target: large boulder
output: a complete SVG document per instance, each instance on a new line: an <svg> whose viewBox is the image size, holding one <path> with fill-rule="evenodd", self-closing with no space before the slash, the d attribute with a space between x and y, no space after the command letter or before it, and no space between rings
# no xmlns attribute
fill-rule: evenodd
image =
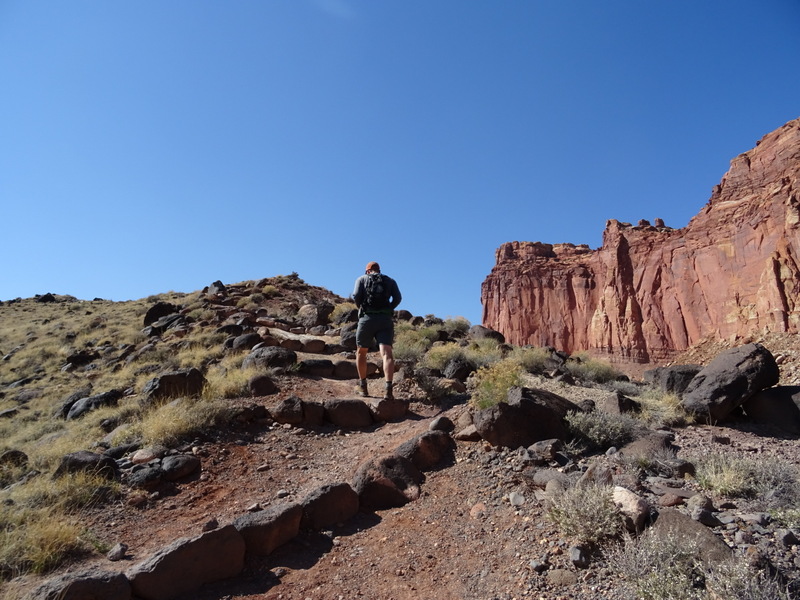
<svg viewBox="0 0 800 600"><path fill-rule="evenodd" d="M733 411L756 393L778 383L779 379L779 368L772 354L763 345L751 343L722 352L694 377L683 394L682 401L684 408L702 422L713 423L725 420Z"/></svg>
<svg viewBox="0 0 800 600"><path fill-rule="evenodd" d="M204 584L233 577L239 574L244 567L245 543L242 536L232 524L225 527L207 532L197 537L180 539L163 548L141 563L133 567L126 573L136 597L145 600L170 600L180 595L194 593Z"/></svg>
<svg viewBox="0 0 800 600"><path fill-rule="evenodd" d="M132 596L131 584L124 574L106 571L95 568L90 570L59 575L45 581L38 585L25 596L23 600L130 600Z"/></svg>
<svg viewBox="0 0 800 600"><path fill-rule="evenodd" d="M197 368L188 368L162 374L152 379L146 383L142 391L143 398L141 403L145 406L167 399L182 397L195 397L201 394L206 382L205 377Z"/></svg>
<svg viewBox="0 0 800 600"><path fill-rule="evenodd" d="M758 423L773 425L792 435L800 435L800 386L776 386L758 392L743 403L742 407L749 418Z"/></svg>
<svg viewBox="0 0 800 600"><path fill-rule="evenodd" d="M646 382L656 386L666 393L682 394L685 390L691 381L703 368L701 365L689 364L683 365L676 365L660 367L643 372L643 378Z"/></svg>
<svg viewBox="0 0 800 600"><path fill-rule="evenodd" d="M67 420L76 419L88 412L93 411L106 406L116 406L119 400L123 395L122 390L111 390L103 393L81 398L72 404L66 416Z"/></svg>
<svg viewBox="0 0 800 600"><path fill-rule="evenodd" d="M246 545L247 552L255 555L264 556L269 554L298 535L303 512L302 505L292 503L273 505L266 510L239 516L232 525L241 533Z"/></svg>
<svg viewBox="0 0 800 600"><path fill-rule="evenodd" d="M90 451L83 450L72 453L63 456L59 465L54 473L54 477L57 477L72 473L83 472L99 475L108 479L114 479L118 478L119 474L118 468L115 460L109 456L95 453Z"/></svg>
<svg viewBox="0 0 800 600"><path fill-rule="evenodd" d="M398 456L390 455L369 459L360 465L353 478L352 487L358 494L361 508L368 511L380 510L402 506L407 503L418 498L420 494L420 485L424 479L423 473L408 459Z"/></svg>
<svg viewBox="0 0 800 600"><path fill-rule="evenodd" d="M428 470L445 462L452 463L455 449L455 443L450 435L443 431L434 430L422 433L403 443L395 450L394 454L410 460L415 467L422 471Z"/></svg>
<svg viewBox="0 0 800 600"><path fill-rule="evenodd" d="M307 304L300 307L296 319L300 324L307 328L323 325L328 323L330 316L334 309L332 304L324 301L318 304Z"/></svg>
<svg viewBox="0 0 800 600"><path fill-rule="evenodd" d="M544 390L516 387L509 391L506 402L502 402L488 408L476 411L473 417L473 423L481 437L493 445L513 448L527 447L538 441L556 438L562 440L566 440L567 432L564 418L568 412L581 410L578 406L564 398Z"/></svg>
<svg viewBox="0 0 800 600"><path fill-rule="evenodd" d="M301 503L303 511L300 527L304 529L320 530L333 525L344 522L355 516L359 509L359 496L347 482L332 484L326 484L316 489L307 495Z"/></svg>
<svg viewBox="0 0 800 600"><path fill-rule="evenodd" d="M330 399L324 401L325 413L325 419L338 427L346 429L354 429L368 427L373 424L372 412L366 402L358 399Z"/></svg>
<svg viewBox="0 0 800 600"><path fill-rule="evenodd" d="M505 343L505 338L503 334L488 327L481 325L474 325L469 329L468 334L469 338L476 340L490 338L488 339L493 339L500 343Z"/></svg>
<svg viewBox="0 0 800 600"><path fill-rule="evenodd" d="M287 368L293 365L297 362L297 356L296 352L290 349L277 346L266 346L253 349L244 360L242 365L242 369L254 368L262 370L268 370L272 368Z"/></svg>
<svg viewBox="0 0 800 600"><path fill-rule="evenodd" d="M144 317L143 325L146 327L154 323L162 318L179 312L180 308L173 304L165 302L158 302L148 309Z"/></svg>

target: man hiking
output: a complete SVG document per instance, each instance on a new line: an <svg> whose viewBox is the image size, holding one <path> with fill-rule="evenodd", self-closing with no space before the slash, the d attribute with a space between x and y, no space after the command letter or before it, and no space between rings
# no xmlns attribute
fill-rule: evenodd
<svg viewBox="0 0 800 600"><path fill-rule="evenodd" d="M367 264L365 273L356 280L352 298L359 310L359 318L356 335L357 353L356 363L359 379L358 391L363 397L368 397L367 376L367 352L377 341L382 358L385 381L385 399L393 399L393 386L394 362L392 346L394 333L393 312L401 301L401 296L397 283L391 278L381 273L379 264L373 261Z"/></svg>

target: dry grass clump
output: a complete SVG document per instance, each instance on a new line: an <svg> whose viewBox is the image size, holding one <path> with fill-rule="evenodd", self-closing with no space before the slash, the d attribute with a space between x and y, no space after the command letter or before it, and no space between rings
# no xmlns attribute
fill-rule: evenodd
<svg viewBox="0 0 800 600"><path fill-rule="evenodd" d="M684 409L679 396L674 393L669 393L649 385L636 399L640 406L638 418L650 426L656 428L678 426L683 426L693 421Z"/></svg>
<svg viewBox="0 0 800 600"><path fill-rule="evenodd" d="M619 536L622 530L622 519L613 499L611 486L582 485L572 487L550 498L547 513L548 517L559 529L564 536L574 539L576 542L597 545Z"/></svg>
<svg viewBox="0 0 800 600"><path fill-rule="evenodd" d="M509 360L505 360L479 368L474 378L474 387L470 402L476 409L484 409L495 405L501 402L506 402L509 391L512 387L521 385L523 370L519 365Z"/></svg>
<svg viewBox="0 0 800 600"><path fill-rule="evenodd" d="M612 447L619 447L633 440L638 432L642 427L641 423L635 418L625 414L611 414L600 411L583 412L579 411L571 411L564 417L570 433L575 440L589 451L604 451Z"/></svg>
<svg viewBox="0 0 800 600"><path fill-rule="evenodd" d="M548 362L550 358L550 351L542 347L514 347L508 357L509 359L517 363L527 372L533 374L542 374L548 371Z"/></svg>
<svg viewBox="0 0 800 600"><path fill-rule="evenodd" d="M22 510L1 506L0 511L0 580L18 576L27 572L44 573L64 562L67 558L88 552L88 546L80 537L81 529L75 519L66 516L54 510L42 511Z"/></svg>
<svg viewBox="0 0 800 600"><path fill-rule="evenodd" d="M201 399L197 400L185 399L178 399L155 409L143 415L141 422L132 427L131 432L135 434L146 444L156 444L170 447L192 438L201 432L210 428L222 426L226 421L230 410L227 404L220 400Z"/></svg>
<svg viewBox="0 0 800 600"><path fill-rule="evenodd" d="M329 318L330 322L336 323L345 314L357 308L354 302L342 302L341 303L335 304L334 308Z"/></svg>
<svg viewBox="0 0 800 600"><path fill-rule="evenodd" d="M711 453L695 458L696 478L700 487L711 492L730 498L746 498L757 499L765 509L778 509L793 508L800 504L800 474L795 466L775 457L757 457L741 456L730 453Z"/></svg>

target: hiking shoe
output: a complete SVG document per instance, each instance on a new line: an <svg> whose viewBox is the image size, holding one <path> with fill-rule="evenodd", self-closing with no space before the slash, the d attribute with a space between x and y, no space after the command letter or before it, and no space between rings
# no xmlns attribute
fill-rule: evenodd
<svg viewBox="0 0 800 600"><path fill-rule="evenodd" d="M360 396L365 397L369 397L368 390L367 380L365 379L359 381L357 388L357 392Z"/></svg>
<svg viewBox="0 0 800 600"><path fill-rule="evenodd" d="M385 390L384 399L390 400L394 400L393 391L393 382L386 382Z"/></svg>

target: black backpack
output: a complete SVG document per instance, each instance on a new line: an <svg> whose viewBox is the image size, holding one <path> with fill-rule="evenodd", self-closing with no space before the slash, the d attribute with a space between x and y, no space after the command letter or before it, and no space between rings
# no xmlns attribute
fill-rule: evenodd
<svg viewBox="0 0 800 600"><path fill-rule="evenodd" d="M368 310L378 310L390 308L390 295L388 282L384 278L382 274L378 273L369 273L365 283L365 293L364 308Z"/></svg>

